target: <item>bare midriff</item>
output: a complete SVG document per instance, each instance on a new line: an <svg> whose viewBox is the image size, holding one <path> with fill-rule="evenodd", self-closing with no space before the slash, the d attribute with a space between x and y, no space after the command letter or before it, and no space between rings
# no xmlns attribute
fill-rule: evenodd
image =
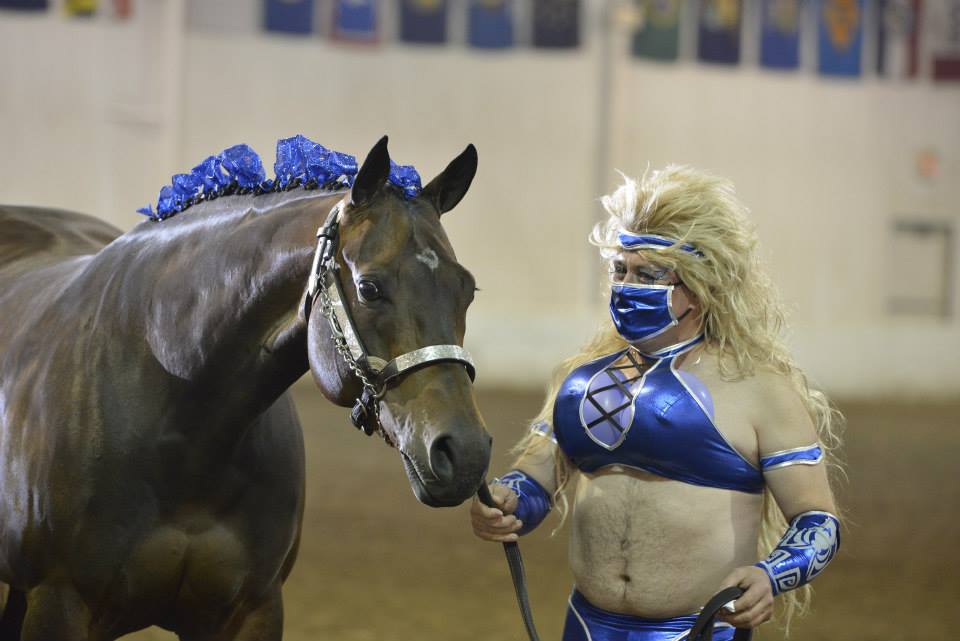
<svg viewBox="0 0 960 641"><path fill-rule="evenodd" d="M624 466L608 466L592 474L580 474L573 511L569 555L577 589L595 606L609 611L647 618L665 618L697 612L720 588L722 581L734 568L755 563L762 505L762 495L692 485Z"/></svg>

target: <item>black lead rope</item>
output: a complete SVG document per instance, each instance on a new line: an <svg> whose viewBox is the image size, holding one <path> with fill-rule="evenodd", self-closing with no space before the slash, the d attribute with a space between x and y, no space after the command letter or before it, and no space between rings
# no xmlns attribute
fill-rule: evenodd
<svg viewBox="0 0 960 641"><path fill-rule="evenodd" d="M503 542L503 545L522 618L530 641L539 641L530 606L523 563L517 542ZM712 641L715 618L724 605L741 597L745 590L738 587L731 587L723 590L712 597L700 612L686 640L690 641ZM499 509L490 492L485 478L477 491L478 498L486 506ZM751 641L753 630L737 628L732 641Z"/></svg>
<svg viewBox="0 0 960 641"><path fill-rule="evenodd" d="M517 542L508 541L502 543L513 582L519 608L530 641L540 641L535 627L529 601L523 563L519 547ZM479 500L488 507L499 509L490 492L486 481L484 478L477 492Z"/></svg>
<svg viewBox="0 0 960 641"><path fill-rule="evenodd" d="M711 598L701 611L687 639L691 641L712 641L715 618L724 605L741 597L744 593L744 589L735 586L724 589ZM750 641L752 637L752 630L737 628L732 641Z"/></svg>

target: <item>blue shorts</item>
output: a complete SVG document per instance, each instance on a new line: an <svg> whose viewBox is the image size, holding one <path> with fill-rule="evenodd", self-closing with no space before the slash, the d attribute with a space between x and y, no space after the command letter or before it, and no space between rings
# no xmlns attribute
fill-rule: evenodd
<svg viewBox="0 0 960 641"><path fill-rule="evenodd" d="M563 634L562 641L681 641L686 639L697 618L696 614L682 616L666 619L648 619L606 611L591 605L579 591L574 590L569 600L569 606ZM714 627L713 641L732 641L736 629L728 623L717 622Z"/></svg>

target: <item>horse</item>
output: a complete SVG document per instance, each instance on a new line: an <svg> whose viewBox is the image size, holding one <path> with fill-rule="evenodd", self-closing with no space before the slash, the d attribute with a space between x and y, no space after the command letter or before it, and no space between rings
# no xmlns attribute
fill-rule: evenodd
<svg viewBox="0 0 960 641"><path fill-rule="evenodd" d="M283 635L281 587L296 559L304 507L304 454L301 427L287 389L308 370L325 398L347 408L371 389L331 317L346 312L371 361L446 346L448 356L409 363L360 403L374 414L358 421L396 446L416 498L430 507L458 505L474 494L489 464L491 441L475 402L468 359L461 355L467 307L474 298L475 279L458 261L440 220L465 194L476 172L477 154L472 144L413 197L388 180L392 166L385 137L373 147L351 181L302 190L299 179L264 194L230 187L162 221L145 220L126 233L80 213L19 206L0 206L0 568L0 639L31 641L106 641L155 624L188 641L275 641ZM317 228L330 229L332 219L338 234L325 233L326 259L316 259ZM317 280L336 283L326 294Z"/></svg>

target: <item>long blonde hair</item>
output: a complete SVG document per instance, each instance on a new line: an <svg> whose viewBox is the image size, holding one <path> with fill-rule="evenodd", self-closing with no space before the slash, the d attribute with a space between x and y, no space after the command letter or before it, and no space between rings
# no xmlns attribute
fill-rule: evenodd
<svg viewBox="0 0 960 641"><path fill-rule="evenodd" d="M739 380L753 375L759 367L768 368L791 379L816 427L831 477L843 473L837 457L843 418L822 392L811 388L806 378L785 347L781 336L786 316L778 294L761 265L757 251L758 239L746 207L737 199L732 182L685 166L671 165L660 171L647 171L639 181L624 176L624 183L612 194L601 199L609 219L595 226L589 239L608 261L621 250L617 240L620 229L637 233L654 234L681 241L674 246L653 250L656 264L673 271L700 301L707 348L718 355L722 377L728 380ZM628 347L607 318L589 342L574 356L563 361L555 371L542 410L535 420L552 426L554 400L563 381L572 370L589 361ZM777 544L788 524L769 491L765 489L758 558L764 558ZM808 586L785 593L778 599L785 630L794 615L806 612L812 592ZM554 498L562 519L566 517L566 488L573 473L565 456L558 451L555 469L557 490ZM513 450L522 453L540 449L539 436L531 432ZM679 248L684 242L696 247L698 255Z"/></svg>

